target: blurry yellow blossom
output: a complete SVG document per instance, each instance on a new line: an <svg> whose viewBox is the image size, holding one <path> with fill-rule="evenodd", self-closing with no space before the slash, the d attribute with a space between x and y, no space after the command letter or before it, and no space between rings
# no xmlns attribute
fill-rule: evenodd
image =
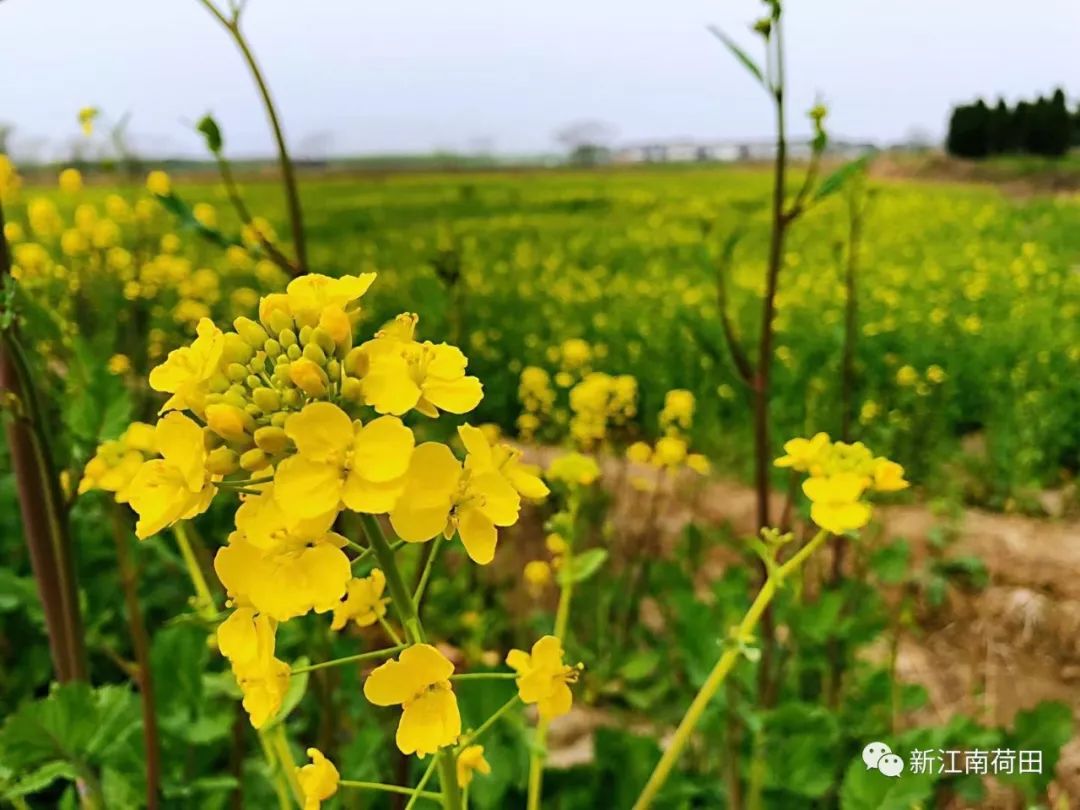
<svg viewBox="0 0 1080 810"><path fill-rule="evenodd" d="M819 432L809 439L797 438L790 440L784 444L785 455L774 462L777 467L789 467L797 471L804 472L811 471L820 461L824 452L829 448L829 437L827 433Z"/></svg>
<svg viewBox="0 0 1080 810"><path fill-rule="evenodd" d="M336 793L340 779L340 774L334 765L317 748L308 748L306 754L311 759L310 763L296 769L296 776L304 801L303 810L319 810L322 801L330 798Z"/></svg>
<svg viewBox="0 0 1080 810"><path fill-rule="evenodd" d="M153 170L147 175L146 182L146 188L152 194L159 196L167 196L171 194L171 180L169 176L166 172L159 170Z"/></svg>
<svg viewBox="0 0 1080 810"><path fill-rule="evenodd" d="M866 479L862 476L852 473L840 473L827 477L812 477L803 482L803 491L811 501L811 519L820 527L834 534L840 534L863 527L869 522L871 514L870 507L860 499L867 485Z"/></svg>
<svg viewBox="0 0 1080 810"><path fill-rule="evenodd" d="M517 672L516 682L521 700L528 704L536 704L541 720L549 720L569 712L572 702L572 693L568 685L577 682L581 666L566 666L563 661L564 655L561 642L556 636L546 635L536 642L529 653L517 649L511 650L506 659L508 665Z"/></svg>
<svg viewBox="0 0 1080 810"><path fill-rule="evenodd" d="M114 375L124 375L131 371L131 362L127 355L118 353L111 356L107 363L107 368L110 373Z"/></svg>
<svg viewBox="0 0 1080 810"><path fill-rule="evenodd" d="M491 766L484 757L484 746L474 744L466 747L458 754L456 762L456 771L457 781L460 787L465 788L471 783L474 772L486 775L491 774Z"/></svg>
<svg viewBox="0 0 1080 810"><path fill-rule="evenodd" d="M595 482L600 476L600 469L595 459L590 456L575 452L571 452L559 456L551 462L545 474L548 480L555 481L561 481L568 484L588 486Z"/></svg>
<svg viewBox="0 0 1080 810"><path fill-rule="evenodd" d="M83 186L83 179L81 173L76 169L72 168L68 168L61 171L58 177L58 182L60 190L67 194L74 194L80 192Z"/></svg>

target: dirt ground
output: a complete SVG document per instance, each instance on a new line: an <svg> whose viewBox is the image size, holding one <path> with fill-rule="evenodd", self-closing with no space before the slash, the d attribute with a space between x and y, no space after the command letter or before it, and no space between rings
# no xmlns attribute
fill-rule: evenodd
<svg viewBox="0 0 1080 810"><path fill-rule="evenodd" d="M897 669L903 680L925 686L930 703L914 721L940 722L961 711L989 723L1010 724L1015 712L1051 698L1071 704L1080 726L1080 518L1042 519L967 510L949 522L955 534L945 556L977 556L985 563L989 579L987 587L976 591L951 589L944 605L920 619L920 626L901 643ZM679 480L666 486L661 507L656 509L658 527L666 542L672 542L690 520L713 525L727 524L738 533L751 533L754 527L755 495L749 487L728 481L713 481L703 486ZM929 533L944 520L923 505L881 507L874 511L886 537L907 537L916 559L927 552ZM582 708L552 728L553 762L568 765L591 758L591 730L605 719L593 710ZM610 459L604 463L604 484L615 493L615 521L641 520L647 498L626 484L634 476L652 474L643 468L629 468L620 460ZM1077 734L1062 753L1053 794L1059 807L1080 808L1080 738ZM1007 795L992 795L979 807L1006 810L1022 807ZM720 552L703 575L716 575L731 559ZM780 514L784 498L775 496L773 514Z"/></svg>

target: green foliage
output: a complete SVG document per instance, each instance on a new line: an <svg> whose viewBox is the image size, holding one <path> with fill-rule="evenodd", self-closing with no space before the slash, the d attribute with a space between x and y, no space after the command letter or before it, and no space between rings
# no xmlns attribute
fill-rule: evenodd
<svg viewBox="0 0 1080 810"><path fill-rule="evenodd" d="M959 105L952 110L946 144L949 153L960 157L977 158L1006 153L1023 153L1059 158L1067 153L1074 140L1074 120L1067 107L1064 92L1059 87L1049 99L1040 95L1034 102L1020 101L1011 111L1000 98L995 107L989 108L981 98L971 105Z"/></svg>

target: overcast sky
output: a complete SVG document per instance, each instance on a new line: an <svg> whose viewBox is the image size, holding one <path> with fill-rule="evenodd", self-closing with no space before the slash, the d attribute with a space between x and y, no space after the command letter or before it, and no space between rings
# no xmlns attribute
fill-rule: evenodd
<svg viewBox="0 0 1080 810"><path fill-rule="evenodd" d="M758 47L746 26L763 8L758 0L457 0L249 0L245 26L276 95L290 141L301 152L336 154L490 148L509 154L553 150L553 132L574 119L597 119L611 124L620 143L676 138L719 139L763 136L771 129L769 104L747 75L703 29L717 23L751 48ZM1080 0L789 0L787 32L793 114L800 115L820 92L831 108L830 128L834 135L885 142L902 138L914 129L941 136L950 104L980 95L1014 98L1064 86L1072 99L1080 92ZM129 111L141 148L155 153L201 154L190 123L210 109L224 126L228 151L234 155L269 154L270 137L250 78L227 36L195 0L0 0L0 120L17 126L16 147L47 138L53 147L37 146L46 157L77 132L75 113L83 105L99 105L112 120Z"/></svg>

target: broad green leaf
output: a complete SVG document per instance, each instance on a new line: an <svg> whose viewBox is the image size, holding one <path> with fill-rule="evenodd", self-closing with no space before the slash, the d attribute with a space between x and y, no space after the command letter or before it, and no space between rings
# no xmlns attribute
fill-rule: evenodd
<svg viewBox="0 0 1080 810"><path fill-rule="evenodd" d="M756 63L747 53L724 32L716 26L708 26L708 31L721 41L735 57L757 80L763 86L767 86L764 74L760 67Z"/></svg>
<svg viewBox="0 0 1080 810"><path fill-rule="evenodd" d="M1018 712L1015 717L1013 730L1006 736L1004 747L1014 749L1019 757L1019 751L1040 751L1042 755L1041 773L1019 773L1018 762L1016 773L999 777L1004 781L1019 787L1028 799L1034 799L1045 792L1054 775L1061 749L1072 737L1073 725L1072 710L1065 703L1054 701L1043 701L1030 710Z"/></svg>
<svg viewBox="0 0 1080 810"><path fill-rule="evenodd" d="M824 178L815 191L814 197L815 201L823 199L841 190L845 184L867 167L871 159L871 155L865 155L843 165Z"/></svg>
<svg viewBox="0 0 1080 810"><path fill-rule="evenodd" d="M804 703L792 702L766 714L764 725L764 749L766 753L766 787L811 799L823 797L832 786L839 750L839 732L836 718L827 708Z"/></svg>
<svg viewBox="0 0 1080 810"><path fill-rule="evenodd" d="M586 580L596 573L608 558L608 553L606 549L594 548L573 556L571 565L562 574L562 583L579 583Z"/></svg>
<svg viewBox="0 0 1080 810"><path fill-rule="evenodd" d="M651 677L656 671L662 660L662 654L657 650L648 650L636 653L625 663L619 669L619 674L628 681L639 681Z"/></svg>
<svg viewBox="0 0 1080 810"><path fill-rule="evenodd" d="M16 781L5 790L2 795L5 799L10 800L16 797L29 795L45 788L58 779L73 781L76 776L74 768L70 763L63 761L52 761L37 768Z"/></svg>
<svg viewBox="0 0 1080 810"><path fill-rule="evenodd" d="M881 582L885 584L899 584L907 576L910 559L910 545L905 539L898 539L875 550L872 554L870 560L870 567Z"/></svg>

